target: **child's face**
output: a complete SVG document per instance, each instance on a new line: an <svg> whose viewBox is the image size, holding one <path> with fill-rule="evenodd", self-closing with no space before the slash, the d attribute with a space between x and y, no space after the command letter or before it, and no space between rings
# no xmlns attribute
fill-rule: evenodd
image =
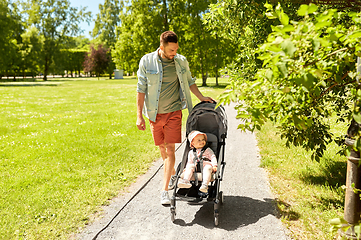
<svg viewBox="0 0 361 240"><path fill-rule="evenodd" d="M205 136L202 134L200 134L195 137L194 138L192 141L192 145L196 148L199 149L197 148L202 148L204 147L206 143Z"/></svg>

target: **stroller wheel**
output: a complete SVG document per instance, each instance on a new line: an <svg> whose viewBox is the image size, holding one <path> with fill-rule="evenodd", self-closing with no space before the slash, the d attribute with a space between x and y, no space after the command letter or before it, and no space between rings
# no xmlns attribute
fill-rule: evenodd
<svg viewBox="0 0 361 240"><path fill-rule="evenodd" d="M215 213L214 218L215 226L218 226L219 222L219 217L218 213Z"/></svg>
<svg viewBox="0 0 361 240"><path fill-rule="evenodd" d="M175 220L176 210L174 209L172 210L171 211L171 221L174 222Z"/></svg>
<svg viewBox="0 0 361 240"><path fill-rule="evenodd" d="M223 193L221 190L219 193L219 203L222 205L224 201L224 198Z"/></svg>

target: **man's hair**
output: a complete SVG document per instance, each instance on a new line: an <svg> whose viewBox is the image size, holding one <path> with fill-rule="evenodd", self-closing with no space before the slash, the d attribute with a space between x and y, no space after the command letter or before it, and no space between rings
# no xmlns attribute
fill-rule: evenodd
<svg viewBox="0 0 361 240"><path fill-rule="evenodd" d="M178 38L176 34L172 31L166 31L162 33L160 37L160 44L164 46L166 46L169 42L178 43Z"/></svg>

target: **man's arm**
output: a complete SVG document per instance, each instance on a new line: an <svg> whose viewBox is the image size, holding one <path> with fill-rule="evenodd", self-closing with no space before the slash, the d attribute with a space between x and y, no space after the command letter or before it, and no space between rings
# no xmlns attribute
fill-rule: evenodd
<svg viewBox="0 0 361 240"><path fill-rule="evenodd" d="M145 130L146 128L145 121L143 117L142 111L144 106L145 93L143 93L137 92L137 120L136 124L139 130Z"/></svg>
<svg viewBox="0 0 361 240"><path fill-rule="evenodd" d="M202 94L199 90L196 84L193 84L189 87L191 91L200 101L211 102L215 102L215 100L214 99L210 97L206 97L202 95Z"/></svg>

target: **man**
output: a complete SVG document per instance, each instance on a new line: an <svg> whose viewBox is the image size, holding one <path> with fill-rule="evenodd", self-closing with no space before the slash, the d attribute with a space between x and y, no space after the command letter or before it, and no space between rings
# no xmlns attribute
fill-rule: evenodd
<svg viewBox="0 0 361 240"><path fill-rule="evenodd" d="M175 178L170 176L175 175L175 143L181 143L181 135L182 109L188 108L189 113L193 108L190 91L201 101L206 101L210 102L214 101L212 98L203 96L195 83L195 79L191 78L188 62L184 56L177 54L178 47L178 39L176 34L171 31L166 31L160 35L160 46L156 51L143 56L139 63L137 91L137 126L139 130L146 130L145 122L143 114L149 119L152 135L156 146L159 146L161 156L164 162L164 172L161 199L161 204L166 205L170 205L170 199L167 191L174 188Z"/></svg>

